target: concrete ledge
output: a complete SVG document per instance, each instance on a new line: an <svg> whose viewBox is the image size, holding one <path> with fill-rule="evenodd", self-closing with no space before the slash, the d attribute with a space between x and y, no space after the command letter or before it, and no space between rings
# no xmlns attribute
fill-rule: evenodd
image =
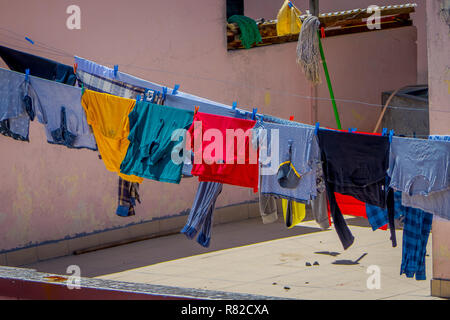
<svg viewBox="0 0 450 320"><path fill-rule="evenodd" d="M112 230L108 230L86 235L71 239L66 239L32 246L0 254L0 265L11 266L20 266L59 257L75 254L80 254L125 244L173 234L179 233L187 221L188 213L184 213L179 215L119 228ZM219 208L214 211L214 225L240 221L259 216L259 206L258 202L251 202Z"/></svg>
<svg viewBox="0 0 450 320"><path fill-rule="evenodd" d="M52 274L37 272L30 269L23 269L7 267L0 267L0 298L13 299L54 300L125 300L133 299L134 300L268 300L279 299L281 298L217 291L174 287L168 286L133 283L101 279L79 278L79 289L69 289L67 286L68 277ZM74 284L71 280L70 284Z"/></svg>
<svg viewBox="0 0 450 320"><path fill-rule="evenodd" d="M432 279L431 282L431 296L435 297L446 298L450 298L450 280L436 279Z"/></svg>

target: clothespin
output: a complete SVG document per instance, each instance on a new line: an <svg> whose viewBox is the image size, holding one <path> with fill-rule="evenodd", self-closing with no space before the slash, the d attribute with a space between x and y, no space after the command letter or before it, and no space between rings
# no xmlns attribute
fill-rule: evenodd
<svg viewBox="0 0 450 320"><path fill-rule="evenodd" d="M235 110L236 110L237 106L237 102L235 100L232 105L232 109Z"/></svg>
<svg viewBox="0 0 450 320"><path fill-rule="evenodd" d="M84 84L82 82L81 88L82 96L84 94L85 90Z"/></svg>
<svg viewBox="0 0 450 320"><path fill-rule="evenodd" d="M289 0L288 5L288 7L291 8L293 7L293 5Z"/></svg>
<svg viewBox="0 0 450 320"><path fill-rule="evenodd" d="M142 101L141 100L141 96L139 95L138 94L136 98L136 102Z"/></svg>
<svg viewBox="0 0 450 320"><path fill-rule="evenodd" d="M386 136L387 132L387 128L383 128L382 131L382 136Z"/></svg>
<svg viewBox="0 0 450 320"><path fill-rule="evenodd" d="M257 108L253 108L252 115L252 120L255 120L256 118Z"/></svg>
<svg viewBox="0 0 450 320"><path fill-rule="evenodd" d="M294 117L292 114L289 119L290 121L294 121Z"/></svg>
<svg viewBox="0 0 450 320"><path fill-rule="evenodd" d="M321 34L321 38L325 38L326 37L325 32L325 31L324 27L322 27L320 28Z"/></svg>
<svg viewBox="0 0 450 320"><path fill-rule="evenodd" d="M34 41L30 38L29 37L25 37L25 39L29 42L34 45Z"/></svg>
<svg viewBox="0 0 450 320"><path fill-rule="evenodd" d="M392 143L392 138L394 135L394 130L390 130L389 135L389 142Z"/></svg>
<svg viewBox="0 0 450 320"><path fill-rule="evenodd" d="M118 65L114 65L114 77L117 77L118 69Z"/></svg>
<svg viewBox="0 0 450 320"><path fill-rule="evenodd" d="M195 116L197 114L199 110L199 106L195 106L194 113Z"/></svg>
<svg viewBox="0 0 450 320"><path fill-rule="evenodd" d="M168 91L168 88L167 87L163 87L163 99L165 99Z"/></svg>
<svg viewBox="0 0 450 320"><path fill-rule="evenodd" d="M178 88L179 90L180 86L179 84L175 84L174 89L173 87L172 95L176 95L178 92Z"/></svg>
<svg viewBox="0 0 450 320"><path fill-rule="evenodd" d="M78 73L77 72L78 63L77 65L77 63L74 63L74 68L73 66L74 74Z"/></svg>
<svg viewBox="0 0 450 320"><path fill-rule="evenodd" d="M349 133L353 133L357 131L357 129L355 128L350 128L348 129Z"/></svg>
<svg viewBox="0 0 450 320"><path fill-rule="evenodd" d="M30 69L26 69L25 72L25 81L28 82L29 82Z"/></svg>
<svg viewBox="0 0 450 320"><path fill-rule="evenodd" d="M320 124L319 122L316 122L315 129L315 135L317 135L319 130Z"/></svg>

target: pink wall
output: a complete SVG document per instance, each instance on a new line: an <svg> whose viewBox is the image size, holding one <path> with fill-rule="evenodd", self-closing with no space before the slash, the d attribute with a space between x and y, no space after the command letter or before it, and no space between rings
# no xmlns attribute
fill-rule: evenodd
<svg viewBox="0 0 450 320"><path fill-rule="evenodd" d="M76 1L44 0L39 1L17 0L0 2L0 43L70 64L75 54L109 66L118 64L121 71L168 86L181 83L180 90L231 105L234 100L247 109L258 107L259 111L285 118L294 115L297 121L310 123L310 87L295 62L296 42L246 50L226 51L225 0L197 0L195 7L190 1L136 0L126 2L119 0ZM146 180L141 188L142 204L137 206L137 215L129 220L115 216L117 177L106 170L95 152L74 150L47 144L41 124L33 123L30 131L31 143L22 143L0 135L0 148L2 155L0 162L0 251L126 225L177 214L190 208L196 191L195 179L188 179L177 185ZM325 39L324 46L335 91L336 97L380 104L381 92L416 82L416 27L406 27L397 29ZM364 105L339 102L342 125L368 131L374 127L380 108ZM237 187L225 186L216 206L222 206L256 199L252 191ZM67 18L66 7L70 4L78 4L81 8L81 30L67 30L65 23ZM322 125L335 126L330 102L319 102L319 119ZM328 97L327 87L323 84L319 86L319 97ZM45 44L64 51L57 53L36 45ZM37 42L34 46L23 40L25 34Z"/></svg>
<svg viewBox="0 0 450 320"><path fill-rule="evenodd" d="M418 0L414 1L402 0L340 0L319 0L319 5L320 13L348 10L358 8L366 8L371 5L375 4L380 6L413 3L417 3L416 12L411 15L414 23L418 30L417 35L417 84L427 84L427 76L428 65L427 54L427 44L426 21L426 0ZM245 14L253 19L264 18L267 20L276 19L278 12L285 0L245 0ZM299 8L302 13L306 13L309 8L309 0L293 0L294 5Z"/></svg>
<svg viewBox="0 0 450 320"><path fill-rule="evenodd" d="M430 129L432 134L437 134L450 135L450 33L450 26L444 23L439 16L440 1L427 1L428 34L429 38L428 47L429 69L430 101ZM432 233L433 249L433 278L450 280L450 221L446 220L434 220Z"/></svg>

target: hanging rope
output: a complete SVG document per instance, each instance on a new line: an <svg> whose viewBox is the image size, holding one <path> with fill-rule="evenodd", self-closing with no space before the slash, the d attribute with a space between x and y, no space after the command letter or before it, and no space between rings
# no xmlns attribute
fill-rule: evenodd
<svg viewBox="0 0 450 320"><path fill-rule="evenodd" d="M297 62L302 68L305 75L308 80L314 84L319 84L321 81L319 71L320 59L321 59L319 47L319 40L317 34L320 24L320 22L318 18L314 16L308 16L303 22L302 27L300 31L299 36L297 47Z"/></svg>

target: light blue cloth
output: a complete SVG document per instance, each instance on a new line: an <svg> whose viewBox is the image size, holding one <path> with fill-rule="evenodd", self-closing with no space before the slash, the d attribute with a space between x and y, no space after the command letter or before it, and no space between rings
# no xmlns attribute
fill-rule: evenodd
<svg viewBox="0 0 450 320"><path fill-rule="evenodd" d="M397 191L409 194L410 196L419 195L427 195L433 192L443 191L450 188L450 143L446 141L440 141L417 139L397 137L393 137L390 147L390 154L388 174L391 179L390 183L390 187Z"/></svg>
<svg viewBox="0 0 450 320"><path fill-rule="evenodd" d="M303 203L307 203L311 200L315 199L317 195L317 166L320 160L319 149L316 134L315 136L314 127L308 126L295 126L261 122L259 121L253 132L258 132L258 129L265 129L265 136L261 131L257 134L259 139L261 170L260 183L261 194L269 194L281 198ZM298 186L294 189L284 188L280 186L277 176L279 165L284 161L289 149L288 140L292 140L292 153L291 162L295 169L301 176ZM279 137L279 146L278 159L276 159L276 140L273 139L275 133L278 129ZM272 174L265 171L271 167Z"/></svg>
<svg viewBox="0 0 450 320"><path fill-rule="evenodd" d="M81 104L81 89L76 87L40 78L30 76L30 85L34 90L45 114L46 121L43 121L44 117L37 112L38 120L45 125L46 136L49 143L56 144L65 145L70 148L86 148L92 150L97 150L95 138L88 125L84 110ZM55 133L60 134L63 127L62 116L63 111L65 111L66 121L66 129L62 133L64 140L59 139ZM67 135L73 135L72 139L67 139Z"/></svg>
<svg viewBox="0 0 450 320"><path fill-rule="evenodd" d="M32 102L31 108L36 115L36 109L40 109L40 105L35 92L25 81L25 75L20 73L1 68L0 69L0 121L8 120L9 124L9 134L16 139L27 141L29 140L29 128L30 116L26 111L24 99L27 95L31 98ZM45 115L42 111L37 113L44 117L40 121L45 123Z"/></svg>
<svg viewBox="0 0 450 320"><path fill-rule="evenodd" d="M441 191L431 193L428 195L416 195L412 196L406 193L402 194L402 205L411 207L425 211L436 215L440 217L445 219L450 220L450 186L448 189ZM429 140L446 142L450 147L450 136L438 135L433 135L429 137ZM449 165L447 161L447 167Z"/></svg>

